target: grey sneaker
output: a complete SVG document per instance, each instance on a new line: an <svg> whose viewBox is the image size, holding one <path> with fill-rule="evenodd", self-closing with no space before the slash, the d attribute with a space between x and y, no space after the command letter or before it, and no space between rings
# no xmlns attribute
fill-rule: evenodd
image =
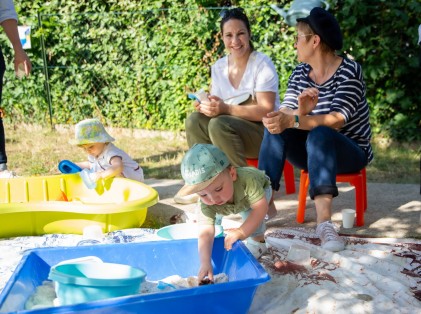
<svg viewBox="0 0 421 314"><path fill-rule="evenodd" d="M267 248L266 243L264 243L258 242L248 237L245 243L246 246L255 258L257 259L262 255L267 252L268 249Z"/></svg>
<svg viewBox="0 0 421 314"><path fill-rule="evenodd" d="M334 226L331 221L325 221L317 226L316 233L318 235L321 240L321 247L329 251L336 252L344 250L345 244L343 239L339 236L334 227Z"/></svg>

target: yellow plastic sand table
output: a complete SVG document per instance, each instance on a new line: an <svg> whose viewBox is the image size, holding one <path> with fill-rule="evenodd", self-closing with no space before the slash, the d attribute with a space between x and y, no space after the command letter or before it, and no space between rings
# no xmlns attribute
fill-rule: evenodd
<svg viewBox="0 0 421 314"><path fill-rule="evenodd" d="M156 190L140 182L122 178L109 179L98 183L96 189L87 189L78 173L49 176L31 177L22 177L7 179L0 179L0 237L6 237L30 235L40 235L50 233L67 233L82 234L85 227L89 225L99 225L106 232L122 229L139 227L144 223L148 208L158 202L158 194Z"/></svg>

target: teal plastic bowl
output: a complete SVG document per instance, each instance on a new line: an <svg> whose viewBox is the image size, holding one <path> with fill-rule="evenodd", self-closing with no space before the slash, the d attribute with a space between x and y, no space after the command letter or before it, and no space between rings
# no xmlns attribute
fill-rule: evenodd
<svg viewBox="0 0 421 314"><path fill-rule="evenodd" d="M141 269L135 268L128 265L109 263L72 263L53 266L50 271L48 279L55 281L55 288L57 296L61 305L68 305L130 295L138 294L140 289L141 284L145 279L146 273Z"/></svg>
<svg viewBox="0 0 421 314"><path fill-rule="evenodd" d="M174 224L162 228L157 231L157 235L162 238L167 240L182 239L198 238L198 224L194 223L182 223L178 224ZM224 232L222 225L215 225L215 237L222 237Z"/></svg>

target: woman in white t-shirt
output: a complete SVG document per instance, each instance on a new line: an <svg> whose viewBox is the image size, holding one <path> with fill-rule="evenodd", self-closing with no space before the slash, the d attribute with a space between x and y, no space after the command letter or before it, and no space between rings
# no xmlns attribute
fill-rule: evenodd
<svg viewBox="0 0 421 314"><path fill-rule="evenodd" d="M247 166L246 158L258 158L261 143L263 138L264 130L262 119L268 113L278 109L280 105L278 88L279 82L277 73L273 63L269 57L253 49L249 20L241 7L222 11L220 25L223 41L228 54L217 61L211 68L211 89L207 99L194 102L196 111L187 117L185 124L187 139L190 148L197 143L206 143L215 145L225 153L233 166ZM181 203L190 202L176 196L175 201Z"/></svg>
<svg viewBox="0 0 421 314"><path fill-rule="evenodd" d="M220 27L224 44L229 54L217 61L211 68L211 89L208 101L194 102L196 111L187 117L185 124L189 148L197 143L206 143L213 144L225 152L233 166L247 166L246 158L258 158L260 147L264 132L264 128L261 121L266 114L279 108L278 76L275 68L269 57L253 50L249 20L241 7L222 11ZM249 101L243 101L249 97Z"/></svg>

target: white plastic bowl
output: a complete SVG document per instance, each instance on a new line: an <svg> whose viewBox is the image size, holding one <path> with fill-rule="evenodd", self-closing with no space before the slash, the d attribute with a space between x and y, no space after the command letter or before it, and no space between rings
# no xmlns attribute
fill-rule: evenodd
<svg viewBox="0 0 421 314"><path fill-rule="evenodd" d="M185 239L196 238L198 237L199 225L195 223L182 223L178 224L174 224L162 228L157 231L157 235L162 238L170 240L179 239ZM215 237L219 237L223 236L223 227L220 225L215 225Z"/></svg>

